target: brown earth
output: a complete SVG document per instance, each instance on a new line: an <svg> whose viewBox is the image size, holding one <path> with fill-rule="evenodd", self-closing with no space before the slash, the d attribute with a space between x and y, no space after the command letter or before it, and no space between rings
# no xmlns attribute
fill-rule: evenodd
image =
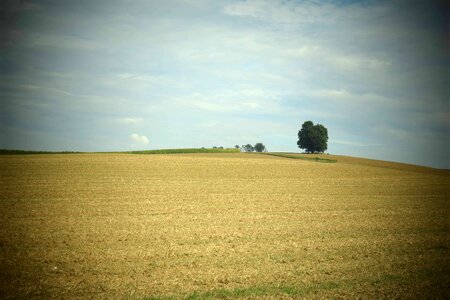
<svg viewBox="0 0 450 300"><path fill-rule="evenodd" d="M244 153L240 154L186 154L152 155L112 154L25 155L0 156L1 171L0 218L0 298L137 299L145 298L164 299L171 296L175 299L234 298L264 299L319 298L445 298L449 296L449 215L450 175L448 171L402 164L328 155L321 157L336 159L338 163L323 163L278 157Z"/></svg>

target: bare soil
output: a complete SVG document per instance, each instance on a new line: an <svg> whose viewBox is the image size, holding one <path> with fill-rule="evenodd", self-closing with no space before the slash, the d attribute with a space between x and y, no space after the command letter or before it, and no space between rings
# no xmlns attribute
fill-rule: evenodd
<svg viewBox="0 0 450 300"><path fill-rule="evenodd" d="M0 156L0 298L123 299L174 299L237 298L260 299L337 298L448 298L450 285L449 254L450 173L446 171L402 164L326 155L338 162L329 164L264 155L234 154L174 154L168 155L90 154L18 155Z"/></svg>

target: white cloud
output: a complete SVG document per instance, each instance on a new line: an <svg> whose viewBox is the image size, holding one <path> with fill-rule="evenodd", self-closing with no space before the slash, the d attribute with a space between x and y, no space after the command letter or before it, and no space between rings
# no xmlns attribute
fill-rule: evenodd
<svg viewBox="0 0 450 300"><path fill-rule="evenodd" d="M283 24L290 24L319 23L334 24L339 22L357 19L364 20L371 16L376 17L385 13L387 8L381 5L378 5L369 10L365 6L358 3L344 6L330 3L323 3L308 1L303 2L275 0L245 0L247 1L236 2L225 6L224 13L228 15L246 17L250 17L264 21L268 21Z"/></svg>
<svg viewBox="0 0 450 300"><path fill-rule="evenodd" d="M207 121L209 122L205 122L198 124L199 127L206 128L213 128L218 127L216 126L220 124L217 122L211 121Z"/></svg>
<svg viewBox="0 0 450 300"><path fill-rule="evenodd" d="M280 111L280 106L279 101L280 97L278 92L260 87L240 84L231 89L223 90L218 90L213 93L203 92L205 93L196 93L176 98L175 103L178 105L197 110L211 112L237 112L274 113Z"/></svg>
<svg viewBox="0 0 450 300"><path fill-rule="evenodd" d="M136 147L149 144L149 140L148 137L144 135L140 135L136 133L134 133L130 135L130 137L135 143L130 146L135 147Z"/></svg>
<svg viewBox="0 0 450 300"><path fill-rule="evenodd" d="M123 124L128 124L135 125L143 122L144 121L143 118L137 118L129 117L125 117L127 118L123 118L119 119L119 122Z"/></svg>
<svg viewBox="0 0 450 300"><path fill-rule="evenodd" d="M330 89L326 90L312 90L303 94L310 96L320 99L334 102L341 105L355 105L359 104L368 107L372 108L376 107L391 108L403 109L407 107L412 107L412 104L404 99L396 97L387 97L374 93L357 93L351 92L345 89Z"/></svg>

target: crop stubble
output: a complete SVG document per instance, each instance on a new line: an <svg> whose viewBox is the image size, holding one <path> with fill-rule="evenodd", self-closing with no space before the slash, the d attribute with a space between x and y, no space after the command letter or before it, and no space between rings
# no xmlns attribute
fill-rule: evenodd
<svg viewBox="0 0 450 300"><path fill-rule="evenodd" d="M205 298L217 291L228 291L228 297L267 298L336 297L380 297L448 296L449 274L448 235L450 176L445 172L350 158L336 157L339 163L327 164L269 156L244 154L184 154L170 155L82 154L60 155L1 156L0 247L0 296L56 298L111 298L164 296Z"/></svg>

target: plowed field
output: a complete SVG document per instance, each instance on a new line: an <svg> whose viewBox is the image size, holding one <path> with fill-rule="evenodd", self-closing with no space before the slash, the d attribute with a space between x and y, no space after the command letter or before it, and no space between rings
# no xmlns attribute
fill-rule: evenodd
<svg viewBox="0 0 450 300"><path fill-rule="evenodd" d="M160 155L114 154L18 155L1 156L0 231L0 298L16 297L20 298L115 299L199 299L226 298L277 299L349 297L374 298L448 297L450 284L449 245L450 172L415 166L336 156L323 156L335 158L337 163L325 163L257 154L180 154Z"/></svg>

